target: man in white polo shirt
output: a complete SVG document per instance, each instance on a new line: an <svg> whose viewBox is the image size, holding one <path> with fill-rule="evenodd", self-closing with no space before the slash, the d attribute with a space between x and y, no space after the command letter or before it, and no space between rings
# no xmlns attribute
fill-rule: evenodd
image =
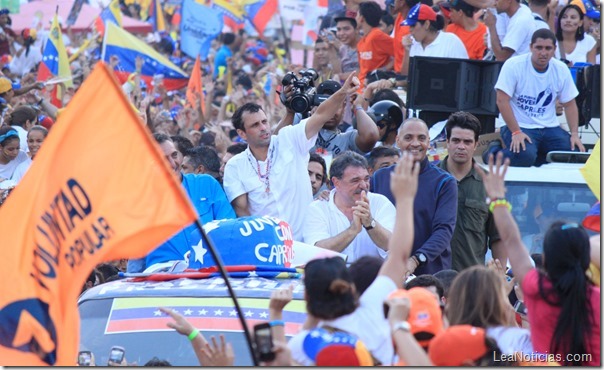
<svg viewBox="0 0 604 370"><path fill-rule="evenodd" d="M238 217L253 215L262 216L272 216L288 222L292 229L295 240L302 241L302 231L306 209L313 199L311 185L308 179L308 170L309 150L314 146L319 131L328 120L333 116L333 112L342 106L346 97L355 92L359 85L358 79L353 71L349 76L342 87L321 104L309 119L299 124L282 128L277 135L271 135L271 126L265 113L259 105L252 103L246 104L237 109L232 118L233 124L241 138L247 141L248 147L245 151L232 157L225 166L223 183L226 194Z"/></svg>
<svg viewBox="0 0 604 370"><path fill-rule="evenodd" d="M369 193L369 180L368 165L365 157L350 151L346 151L335 158L330 167L330 177L334 185L328 201L317 200L309 205L304 230L304 239L306 243L342 253L348 256L347 262L353 262L364 256L375 256L383 258L387 257L388 243L394 224L396 211L394 206L384 195Z"/></svg>

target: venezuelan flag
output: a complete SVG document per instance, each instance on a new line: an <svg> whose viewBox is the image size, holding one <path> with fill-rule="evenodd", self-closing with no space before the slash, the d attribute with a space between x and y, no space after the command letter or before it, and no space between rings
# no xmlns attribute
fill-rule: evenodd
<svg viewBox="0 0 604 370"><path fill-rule="evenodd" d="M149 12L149 17L148 22L152 23L154 31L167 31L166 23L164 15L161 4L159 0L152 0L150 5Z"/></svg>
<svg viewBox="0 0 604 370"><path fill-rule="evenodd" d="M42 61L39 66L37 81L46 81L51 78L59 78L64 79L63 85L68 88L73 86L71 71L69 65L69 61L63 41L61 30L58 20L57 14L54 15L49 35L49 37L44 49ZM61 98L63 92L58 90L63 88L57 85L52 94L52 104L58 107L62 107Z"/></svg>
<svg viewBox="0 0 604 370"><path fill-rule="evenodd" d="M249 5L246 8L246 16L247 18L261 36L264 32L266 26L276 12L278 5L278 0L262 0L260 1L251 1Z"/></svg>
<svg viewBox="0 0 604 370"><path fill-rule="evenodd" d="M278 7L278 0L248 0L244 2L237 2L229 0L215 0L211 3L213 7L220 10L225 14L224 23L232 29L237 30L243 28L246 20L253 25L259 34L262 35L266 26L276 12Z"/></svg>
<svg viewBox="0 0 604 370"><path fill-rule="evenodd" d="M245 17L246 15L245 10L240 3L234 3L229 0L215 0L211 2L211 6L215 9L220 10L224 15L224 24L233 30L234 32L240 29L243 29L245 24Z"/></svg>
<svg viewBox="0 0 604 370"><path fill-rule="evenodd" d="M108 63L110 58L113 54L119 58L119 63L116 70L114 71L121 83L126 82L129 75L135 72L135 61L138 56L142 57L144 61L141 73L141 79L145 81L150 87L154 75L161 74L164 76L164 85L167 90L175 90L187 86L188 82L188 77L185 72L144 42L128 32L114 24L110 22L106 24L106 30L102 50L102 60Z"/></svg>
<svg viewBox="0 0 604 370"><path fill-rule="evenodd" d="M108 7L103 10L100 14L95 20L95 26L99 34L103 35L105 31L106 26L104 25L108 22L111 22L121 27L122 25L122 16L118 0L112 0Z"/></svg>
<svg viewBox="0 0 604 370"><path fill-rule="evenodd" d="M174 320L160 311L158 307L167 307L175 310L183 315L198 329L210 331L242 331L241 324L231 298L210 297L206 298L170 297L139 297L135 298L115 298L113 302L104 334L171 330L166 324ZM268 321L269 298L238 298L239 304L249 326ZM306 317L305 301L294 300L284 308L285 335L295 335L301 329Z"/></svg>

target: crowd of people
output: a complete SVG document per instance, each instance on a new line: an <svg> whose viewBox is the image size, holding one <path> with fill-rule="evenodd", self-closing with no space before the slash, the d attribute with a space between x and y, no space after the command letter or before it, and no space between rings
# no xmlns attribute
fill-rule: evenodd
<svg viewBox="0 0 604 370"><path fill-rule="evenodd" d="M600 63L599 7L590 0L530 0L528 4L515 0L497 0L491 5L475 0L388 0L381 5L373 1L346 0L322 17L314 47L312 69L290 64L283 34L271 40L239 30L224 31L213 43L207 59L201 65L203 93L191 95L187 88L168 91L159 72L148 85L140 74L145 61L137 58L136 70L122 88L168 162L204 224L217 220L270 216L288 223L294 240L337 252L344 256L311 260L305 267L304 279L307 320L302 331L287 342L280 313L292 298L291 291L273 291L270 308L276 358L266 365L396 365L485 366L553 363L564 365L600 365L600 303L599 276L599 245L580 224L553 220L546 228L541 253L534 253L520 234L507 200L504 179L507 166L541 166L550 150L586 151L578 135L580 116L576 100L579 95L570 68ZM72 84L45 84L37 75L47 37L27 28L18 34L12 31L9 10L0 10L0 173L1 205L19 185L58 118L99 59L103 41L93 31L88 39L64 29L71 55ZM434 163L428 156L431 147L430 124L417 117L410 117L400 94L417 82L409 79L410 61L414 56L504 61L495 87L501 119L501 141L494 141L483 154L486 172L474 157L483 125L477 117L464 111L452 113L444 124L447 156ZM189 225L142 258L113 262L93 271L84 289L118 278L118 272L135 273L154 271L156 266L188 261L199 239L194 237L195 225ZM167 308L163 311L175 320L171 327L189 338L202 365L231 365L235 355L227 342L209 342L179 314ZM155 50L191 74L194 60L180 54L177 6L165 4L168 24L173 29L145 37ZM145 20L146 12L137 2L122 2L123 14ZM353 347L352 353L333 345L334 338ZM119 71L121 60L112 55L108 67ZM313 347L325 350L309 353L308 341L325 338ZM316 87L316 95L305 94L299 83ZM564 113L569 128L561 126L557 117ZM494 259L484 263L489 249Z"/></svg>

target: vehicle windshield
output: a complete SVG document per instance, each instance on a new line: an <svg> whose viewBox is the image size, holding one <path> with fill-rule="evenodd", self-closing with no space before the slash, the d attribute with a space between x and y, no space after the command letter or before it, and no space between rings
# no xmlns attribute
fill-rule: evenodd
<svg viewBox="0 0 604 370"><path fill-rule="evenodd" d="M125 358L129 364L143 365L155 356L160 360L166 360L175 366L200 366L188 338L165 326L170 320L156 308L162 306L176 309L188 319L209 340L211 336L224 335L227 342L231 342L235 355L235 366L251 366L252 362L246 340L229 298L150 297L129 297L122 298L90 300L82 302L79 307L81 320L80 335L80 351L90 351L94 354L96 366L106 366L112 345L125 348ZM249 299L242 299L240 303L250 329L257 323L269 321L265 316L266 308L254 308ZM287 334L297 331L304 319L297 312L285 311L284 316ZM297 306L303 307L303 301L290 302L298 312Z"/></svg>
<svg viewBox="0 0 604 370"><path fill-rule="evenodd" d="M523 241L530 253L543 253L543 236L553 221L560 220L581 224L582 220L597 200L586 184L563 184L528 182L506 182L507 198L512 205L512 213L519 226Z"/></svg>

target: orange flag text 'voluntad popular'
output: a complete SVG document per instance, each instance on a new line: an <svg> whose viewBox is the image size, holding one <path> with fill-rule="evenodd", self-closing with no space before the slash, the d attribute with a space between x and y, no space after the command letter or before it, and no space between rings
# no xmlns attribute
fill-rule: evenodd
<svg viewBox="0 0 604 370"><path fill-rule="evenodd" d="M166 162L158 146L138 118L106 65L99 63L57 121L28 172L0 209L0 343L0 365L53 365L72 366L76 364L79 336L79 319L77 300L86 279L95 266L103 261L143 256L181 229L196 219L196 213Z"/></svg>

